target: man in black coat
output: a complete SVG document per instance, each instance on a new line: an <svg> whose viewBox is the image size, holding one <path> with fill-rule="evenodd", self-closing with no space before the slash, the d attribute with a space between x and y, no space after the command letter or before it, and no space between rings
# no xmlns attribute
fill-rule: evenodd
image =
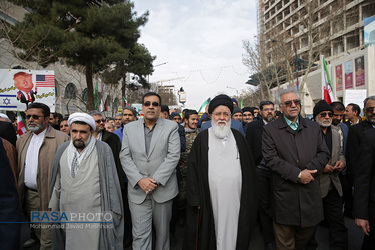
<svg viewBox="0 0 375 250"><path fill-rule="evenodd" d="M319 175L328 162L330 155L321 130L318 124L308 119L303 118L299 115L301 108L298 92L296 89L285 89L280 92L278 100L281 109L283 113L278 119L268 125L264 126L262 140L262 152L266 166L270 168L272 172L272 211L276 243L278 249L304 249L309 239L314 235L317 224L323 219L323 208L320 190L319 179Z"/></svg>
<svg viewBox="0 0 375 250"><path fill-rule="evenodd" d="M257 205L257 200L255 188L255 168L250 150L245 139L239 131L230 128L231 114L233 107L233 101L226 95L219 95L210 102L209 112L212 116L212 127L199 133L193 144L190 154L187 171L186 197L187 203L186 209L187 213L183 249L199 249L203 250L222 249L248 249L251 236L256 221Z"/></svg>
<svg viewBox="0 0 375 250"><path fill-rule="evenodd" d="M356 169L356 173L354 181L354 186L355 190L354 197L354 212L355 222L362 230L365 234L362 246L362 249L372 249L375 245L375 129L364 131L364 138L360 150L359 161ZM374 110L375 105L371 106Z"/></svg>
<svg viewBox="0 0 375 250"><path fill-rule="evenodd" d="M347 164L347 177L349 181L351 186L353 186L353 181L359 159L360 148L363 138L363 132L367 130L372 129L375 122L375 114L371 111L371 107L375 107L375 96L370 96L364 100L364 107L363 111L366 117L366 120L362 121L355 125L349 127L349 130L347 142L346 156ZM352 199L345 199L345 215L352 217Z"/></svg>
<svg viewBox="0 0 375 250"><path fill-rule="evenodd" d="M248 124L246 135L246 139L248 143L254 159L254 163L256 167L257 182L259 199L258 218L262 235L267 249L272 249L272 244L274 236L272 225L271 207L270 203L271 187L271 173L270 169L265 166L264 162L262 162L263 157L262 152L262 141L263 127L274 120L275 113L274 108L274 103L270 101L262 101L259 106L260 110L259 114L262 119L256 120Z"/></svg>
<svg viewBox="0 0 375 250"><path fill-rule="evenodd" d="M20 244L21 224L15 222L21 222L20 202L19 195L17 191L15 181L9 162L7 155L3 146L2 140L0 140L0 204L2 204L0 207L0 221L8 223L0 223L0 241L2 249L20 249Z"/></svg>

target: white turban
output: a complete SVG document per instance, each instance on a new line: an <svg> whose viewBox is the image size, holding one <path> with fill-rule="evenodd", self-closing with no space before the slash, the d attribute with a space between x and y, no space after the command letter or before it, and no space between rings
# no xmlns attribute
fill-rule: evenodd
<svg viewBox="0 0 375 250"><path fill-rule="evenodd" d="M69 116L68 120L68 124L71 128L72 123L75 122L80 121L78 122L83 122L87 123L95 132L96 127L94 118L88 114L84 113L78 113L78 112Z"/></svg>
<svg viewBox="0 0 375 250"><path fill-rule="evenodd" d="M3 118L9 119L7 120L10 121L9 117L5 114L4 113L0 113L0 117Z"/></svg>

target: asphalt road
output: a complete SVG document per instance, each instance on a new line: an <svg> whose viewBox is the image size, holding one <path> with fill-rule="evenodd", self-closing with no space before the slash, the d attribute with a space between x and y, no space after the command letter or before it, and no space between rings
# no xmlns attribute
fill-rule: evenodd
<svg viewBox="0 0 375 250"><path fill-rule="evenodd" d="M354 224L354 220L345 216L345 222L348 229L349 245L349 250L356 250L361 248L362 240L364 235L360 229ZM328 239L328 228L319 225L316 232L316 240L318 243L318 250L329 250ZM252 243L249 250L258 250L262 249L262 238L258 229L257 229L252 238ZM182 244L183 234L184 228L177 226L176 231L177 244L171 247L171 250L178 250L182 249ZM21 241L22 245L29 237L29 233L28 224L23 224L22 228ZM35 247L27 248L30 250L39 250L39 245L33 246ZM125 250L131 250L132 248L130 247Z"/></svg>

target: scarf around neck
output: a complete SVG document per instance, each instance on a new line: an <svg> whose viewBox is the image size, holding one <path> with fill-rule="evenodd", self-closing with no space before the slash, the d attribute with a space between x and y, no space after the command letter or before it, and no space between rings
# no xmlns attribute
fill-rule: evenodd
<svg viewBox="0 0 375 250"><path fill-rule="evenodd" d="M96 140L91 134L90 139L90 140L87 146L82 150L80 154L78 154L78 150L76 148L73 144L73 140L71 140L69 145L68 148L68 164L72 177L75 178L75 175L81 163L88 158L91 154L95 146ZM78 157L76 156L79 155Z"/></svg>

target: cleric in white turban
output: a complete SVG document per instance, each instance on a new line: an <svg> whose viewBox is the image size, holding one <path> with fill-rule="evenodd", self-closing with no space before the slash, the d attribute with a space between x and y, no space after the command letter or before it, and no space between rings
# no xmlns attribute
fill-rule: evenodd
<svg viewBox="0 0 375 250"><path fill-rule="evenodd" d="M49 207L53 211L63 211L68 214L75 213L100 215L99 217L91 218L82 218L77 224L73 227L67 223L55 223L59 226L53 227L52 234L52 244L54 249L123 249L124 221L121 190L113 154L111 149L107 143L97 140L93 137L92 133L96 128L94 119L90 115L83 113L74 113L69 117L68 122L71 129L71 141L63 144L57 150L53 166L50 189L50 200ZM90 221L92 224L78 223L81 221ZM111 215L107 215L110 211Z"/></svg>
<svg viewBox="0 0 375 250"><path fill-rule="evenodd" d="M85 113L81 113L77 112L69 116L68 120L68 124L71 128L72 123L77 122L84 122L90 126L92 130L95 130L96 128L95 121L91 115Z"/></svg>

